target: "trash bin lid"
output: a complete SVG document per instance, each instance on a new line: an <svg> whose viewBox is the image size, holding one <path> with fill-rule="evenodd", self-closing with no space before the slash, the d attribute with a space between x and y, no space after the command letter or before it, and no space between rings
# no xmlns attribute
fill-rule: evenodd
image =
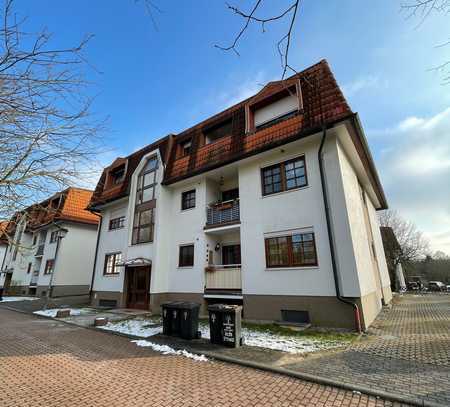
<svg viewBox="0 0 450 407"><path fill-rule="evenodd" d="M183 302L181 308L188 309L193 309L200 308L201 304L193 302Z"/></svg>
<svg viewBox="0 0 450 407"><path fill-rule="evenodd" d="M162 307L173 308L182 308L182 307L184 304L184 302L178 301L174 301L170 302L166 302L161 304Z"/></svg>
<svg viewBox="0 0 450 407"><path fill-rule="evenodd" d="M218 312L222 311L225 305L223 304L212 304L208 306L208 310Z"/></svg>

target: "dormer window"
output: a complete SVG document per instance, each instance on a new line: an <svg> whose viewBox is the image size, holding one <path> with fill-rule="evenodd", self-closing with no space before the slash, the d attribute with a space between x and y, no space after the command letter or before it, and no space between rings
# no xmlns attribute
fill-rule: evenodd
<svg viewBox="0 0 450 407"><path fill-rule="evenodd" d="M178 152L177 156L180 158L182 157L189 156L191 152L192 145L192 141L191 139L187 139L187 140L180 142L178 146Z"/></svg>
<svg viewBox="0 0 450 407"><path fill-rule="evenodd" d="M110 173L112 184L117 185L123 182L125 175L125 164L123 164L118 167L112 170L111 171Z"/></svg>
<svg viewBox="0 0 450 407"><path fill-rule="evenodd" d="M287 89L285 88L264 98L251 102L246 108L246 113L247 131L261 130L261 129L269 127L279 122L287 119L297 114L301 107L301 97L299 87L299 85L293 85Z"/></svg>
<svg viewBox="0 0 450 407"><path fill-rule="evenodd" d="M224 121L220 123L203 130L203 133L205 137L205 144L212 143L219 139L232 133L232 118Z"/></svg>

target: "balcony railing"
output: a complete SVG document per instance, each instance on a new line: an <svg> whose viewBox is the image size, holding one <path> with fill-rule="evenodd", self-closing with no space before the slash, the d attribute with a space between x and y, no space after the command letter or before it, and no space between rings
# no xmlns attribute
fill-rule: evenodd
<svg viewBox="0 0 450 407"><path fill-rule="evenodd" d="M239 199L235 199L235 200L212 204L207 207L207 216L206 227L209 228L216 226L221 226L233 223L236 223L240 221L240 208Z"/></svg>
<svg viewBox="0 0 450 407"><path fill-rule="evenodd" d="M205 289L216 290L242 290L241 271L241 264L235 264L233 265L212 265L205 268Z"/></svg>
<svg viewBox="0 0 450 407"><path fill-rule="evenodd" d="M40 244L37 249L35 255L35 257L41 257L43 256L45 244Z"/></svg>

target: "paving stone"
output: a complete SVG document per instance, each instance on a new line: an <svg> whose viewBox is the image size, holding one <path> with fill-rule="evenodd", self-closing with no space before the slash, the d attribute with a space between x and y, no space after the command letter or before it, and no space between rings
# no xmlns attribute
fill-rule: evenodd
<svg viewBox="0 0 450 407"><path fill-rule="evenodd" d="M298 363L283 366L291 369L337 380L347 384L364 386L382 390L391 393L416 397L425 401L431 401L450 406L450 295L446 293L440 294L428 294L422 295L405 295L397 299L391 309L382 311L369 330L369 339L356 342L345 350L312 358L307 358Z"/></svg>
<svg viewBox="0 0 450 407"><path fill-rule="evenodd" d="M105 406L163 406L204 407L247 406L335 406L397 406L401 405L334 388L270 373L219 362L197 362L181 356L165 356L145 348L138 347L125 338L16 312L0 309L0 407Z"/></svg>

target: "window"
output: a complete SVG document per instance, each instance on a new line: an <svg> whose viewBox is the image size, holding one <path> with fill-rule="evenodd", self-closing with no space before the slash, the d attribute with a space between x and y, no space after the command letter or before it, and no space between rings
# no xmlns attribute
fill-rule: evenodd
<svg viewBox="0 0 450 407"><path fill-rule="evenodd" d="M153 200L155 196L156 179L157 161L157 157L152 157L154 158L149 159L140 174L138 178L137 186L136 205L141 204Z"/></svg>
<svg viewBox="0 0 450 407"><path fill-rule="evenodd" d="M286 91L274 96L270 103L262 105L261 107L257 107L254 112L254 125L257 129L274 124L279 119L284 119L297 112L299 108L299 100L294 87L289 91L295 93L289 93Z"/></svg>
<svg viewBox="0 0 450 407"><path fill-rule="evenodd" d="M47 260L45 265L44 274L49 275L47 274L52 274L54 269L54 259L50 259L48 260Z"/></svg>
<svg viewBox="0 0 450 407"><path fill-rule="evenodd" d="M132 244L144 243L153 241L154 217L156 178L158 165L157 156L151 158L147 161L138 178L136 198L134 217L133 223Z"/></svg>
<svg viewBox="0 0 450 407"><path fill-rule="evenodd" d="M104 270L104 275L106 275L119 274L120 272L118 269L118 263L121 262L122 258L122 253L118 252L118 253L107 254L105 257Z"/></svg>
<svg viewBox="0 0 450 407"><path fill-rule="evenodd" d="M125 216L120 216L122 217L115 218L110 220L109 225L109 230L111 230L120 229L124 227Z"/></svg>
<svg viewBox="0 0 450 407"><path fill-rule="evenodd" d="M230 245L222 246L222 265L240 265L241 263L241 252L239 243L234 245Z"/></svg>
<svg viewBox="0 0 450 407"><path fill-rule="evenodd" d="M286 267L309 266L317 266L317 257L314 237L314 233L299 233L286 236L282 236L267 238L265 239L266 261L266 265L268 268L273 267Z"/></svg>
<svg viewBox="0 0 450 407"><path fill-rule="evenodd" d="M28 275L31 271L32 263L28 263L27 269L27 273Z"/></svg>
<svg viewBox="0 0 450 407"><path fill-rule="evenodd" d="M207 129L204 129L203 132L205 139L206 144L208 144L228 135L232 134L232 120L230 117L230 119L215 125Z"/></svg>
<svg viewBox="0 0 450 407"><path fill-rule="evenodd" d="M180 246L179 251L179 267L192 267L194 264L194 245L192 244L188 245Z"/></svg>
<svg viewBox="0 0 450 407"><path fill-rule="evenodd" d="M181 141L179 145L178 156L181 157L182 157L190 155L192 146L192 141L193 140L189 139L182 142Z"/></svg>
<svg viewBox="0 0 450 407"><path fill-rule="evenodd" d="M263 195L267 195L298 188L303 187L307 185L307 178L305 162L305 157L300 157L298 158L281 163L265 168L261 169L262 185L262 189Z"/></svg>
<svg viewBox="0 0 450 407"><path fill-rule="evenodd" d="M226 191L222 191L222 200L223 202L238 199L239 197L239 188L235 188L235 189L228 190Z"/></svg>
<svg viewBox="0 0 450 407"><path fill-rule="evenodd" d="M58 237L58 231L53 231L52 233L51 231L50 239L50 243L55 243L57 241Z"/></svg>
<svg viewBox="0 0 450 407"><path fill-rule="evenodd" d="M132 240L132 244L144 243L153 241L154 223L154 209L148 209L140 211L136 209L134 218L134 222Z"/></svg>
<svg viewBox="0 0 450 407"><path fill-rule="evenodd" d="M196 200L196 193L195 189L193 190L187 191L182 193L182 201L181 206L182 210L186 210L188 209L195 208Z"/></svg>
<svg viewBox="0 0 450 407"><path fill-rule="evenodd" d="M125 175L125 164L123 164L118 167L114 169L110 172L112 183L115 185L122 183L124 179Z"/></svg>

